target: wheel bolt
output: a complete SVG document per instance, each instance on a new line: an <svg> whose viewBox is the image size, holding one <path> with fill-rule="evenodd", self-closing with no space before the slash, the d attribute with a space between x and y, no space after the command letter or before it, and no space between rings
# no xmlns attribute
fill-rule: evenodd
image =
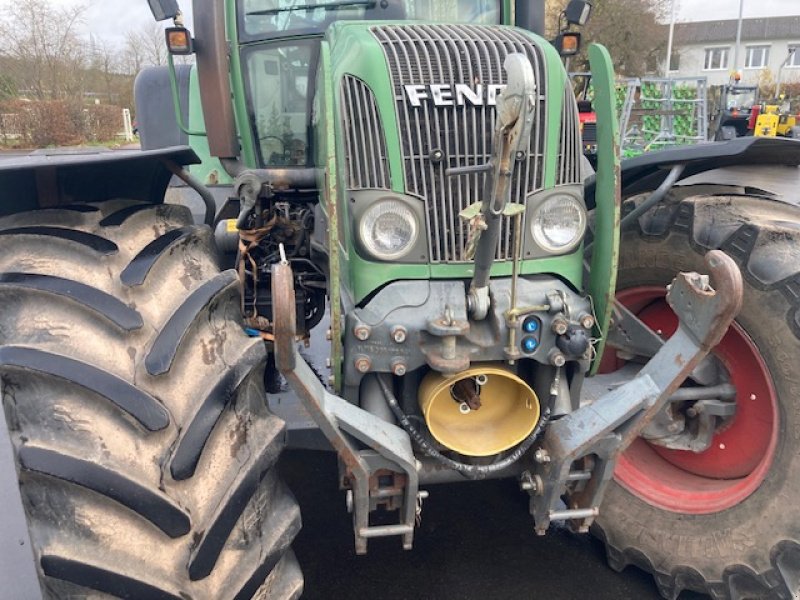
<svg viewBox="0 0 800 600"><path fill-rule="evenodd" d="M391 335L394 342L400 344L405 342L407 338L407 332L405 328L401 326L397 326L392 329Z"/></svg>
<svg viewBox="0 0 800 600"><path fill-rule="evenodd" d="M358 372L362 373L366 373L370 370L371 366L371 361L367 356L362 356L355 359L355 367Z"/></svg>
<svg viewBox="0 0 800 600"><path fill-rule="evenodd" d="M541 464L545 464L551 462L551 458L549 454L546 450L542 449L538 449L534 455L534 459L537 463Z"/></svg>
<svg viewBox="0 0 800 600"><path fill-rule="evenodd" d="M392 373L396 376L404 376L407 371L406 365L402 361L398 361L392 364Z"/></svg>
<svg viewBox="0 0 800 600"><path fill-rule="evenodd" d="M554 319L551 326L552 331L557 335L563 335L567 332L568 328L568 323L563 317L559 317Z"/></svg>
<svg viewBox="0 0 800 600"><path fill-rule="evenodd" d="M562 367L566 364L566 359L561 352L554 348L549 354L548 358L551 364L556 367Z"/></svg>
<svg viewBox="0 0 800 600"><path fill-rule="evenodd" d="M370 328L364 325L359 325L354 330L354 334L357 339L361 341L365 341L369 339L371 333Z"/></svg>

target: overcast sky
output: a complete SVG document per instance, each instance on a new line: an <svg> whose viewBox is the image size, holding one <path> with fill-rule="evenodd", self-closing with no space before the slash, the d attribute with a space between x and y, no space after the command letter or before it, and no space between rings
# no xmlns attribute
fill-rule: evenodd
<svg viewBox="0 0 800 600"><path fill-rule="evenodd" d="M740 0L675 0L676 6L676 21L700 21L734 19L738 19ZM743 0L743 18L754 17L777 16L795 16L800 15L800 0Z"/></svg>
<svg viewBox="0 0 800 600"><path fill-rule="evenodd" d="M83 4L89 6L86 17L86 28L94 34L119 44L125 37L125 31L139 28L153 21L146 0L50 0L55 3L72 5ZM738 17L739 0L675 0L677 21L693 21L734 19ZM800 15L800 0L744 0L744 17ZM191 0L180 0L180 5L187 15L191 15ZM0 5L8 3L13 0L0 0Z"/></svg>

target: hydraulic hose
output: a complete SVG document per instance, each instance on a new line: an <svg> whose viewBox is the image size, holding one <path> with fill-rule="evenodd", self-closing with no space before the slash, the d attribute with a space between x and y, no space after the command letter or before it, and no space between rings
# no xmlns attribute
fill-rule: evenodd
<svg viewBox="0 0 800 600"><path fill-rule="evenodd" d="M503 470L516 462L528 451L539 436L549 420L550 408L545 409L539 421L531 434L517 446L511 454L499 462L488 465L473 465L460 462L445 456L434 447L425 438L416 428L400 406L389 385L386 381L386 375L378 376L379 383L390 409L394 414L400 424L418 446L429 456L470 478L481 479L492 473Z"/></svg>
<svg viewBox="0 0 800 600"><path fill-rule="evenodd" d="M236 227L241 230L247 228L247 220L255 208L262 189L266 186L271 194L277 191L294 190L315 190L320 172L314 168L291 168L249 169L239 159L224 158L219 160L228 174L235 179L234 184L234 190L240 201L241 205Z"/></svg>
<svg viewBox="0 0 800 600"><path fill-rule="evenodd" d="M180 166L172 160L166 159L163 162L169 171L198 193L204 204L205 211L204 216L204 223L209 226L213 227L216 215L216 204L213 196L209 189L197 178L190 174L188 170Z"/></svg>

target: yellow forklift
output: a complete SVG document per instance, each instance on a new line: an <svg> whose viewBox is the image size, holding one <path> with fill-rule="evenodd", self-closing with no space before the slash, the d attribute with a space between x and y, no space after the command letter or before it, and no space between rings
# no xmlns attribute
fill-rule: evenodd
<svg viewBox="0 0 800 600"><path fill-rule="evenodd" d="M759 137L774 137L779 136L800 139L800 127L798 127L798 115L790 112L790 101L785 98L785 93L781 93L781 76L784 68L792 58L797 48L792 47L778 71L778 80L776 86L776 93L777 101L771 104L763 103L761 109L756 115L753 125L753 135Z"/></svg>
<svg viewBox="0 0 800 600"><path fill-rule="evenodd" d="M800 139L800 127L798 127L798 115L789 113L789 105L781 96L779 104L764 104L763 109L758 115L756 119L753 135L759 137L774 137L779 136Z"/></svg>

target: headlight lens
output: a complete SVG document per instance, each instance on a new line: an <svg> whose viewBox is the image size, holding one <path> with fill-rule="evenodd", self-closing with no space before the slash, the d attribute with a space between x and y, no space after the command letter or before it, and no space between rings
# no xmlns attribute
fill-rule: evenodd
<svg viewBox="0 0 800 600"><path fill-rule="evenodd" d="M535 211L531 224L531 232L535 241L541 248L554 253L565 253L575 248L584 237L587 222L585 209L581 203L576 197L566 194L557 194L545 200Z"/></svg>
<svg viewBox="0 0 800 600"><path fill-rule="evenodd" d="M415 244L417 240L419 230L416 216L412 209L402 201L389 199L384 199L373 204L363 215L360 222L360 235L361 241L367 251L375 257L381 260L391 260L400 258L408 254Z"/></svg>

